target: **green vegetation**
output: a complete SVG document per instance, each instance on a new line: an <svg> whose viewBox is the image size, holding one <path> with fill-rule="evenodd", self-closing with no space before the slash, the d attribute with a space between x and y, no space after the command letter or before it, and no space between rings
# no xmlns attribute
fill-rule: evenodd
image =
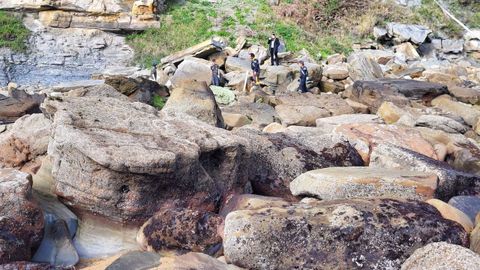
<svg viewBox="0 0 480 270"><path fill-rule="evenodd" d="M26 48L26 41L29 35L29 31L23 24L21 19L13 15L13 14L2 11L0 11L0 47L6 47L16 51L24 51Z"/></svg>
<svg viewBox="0 0 480 270"><path fill-rule="evenodd" d="M154 94L153 97L152 106L160 110L164 107L166 102L165 98L156 94Z"/></svg>

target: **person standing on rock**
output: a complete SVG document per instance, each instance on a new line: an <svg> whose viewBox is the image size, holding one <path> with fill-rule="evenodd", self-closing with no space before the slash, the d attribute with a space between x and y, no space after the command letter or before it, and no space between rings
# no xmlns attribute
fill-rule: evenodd
<svg viewBox="0 0 480 270"><path fill-rule="evenodd" d="M279 65L278 51L280 46L280 40L275 36L277 35L273 34L272 35L268 42L270 52L271 60L271 65Z"/></svg>
<svg viewBox="0 0 480 270"><path fill-rule="evenodd" d="M212 85L219 86L220 86L219 68L219 67L216 63L216 59L212 59L211 72L212 70Z"/></svg>
<svg viewBox="0 0 480 270"><path fill-rule="evenodd" d="M253 75L253 80L257 86L258 85L260 84L260 78L259 80L260 72L260 65L259 61L255 56L255 54L251 53L250 52L251 62L251 67Z"/></svg>
<svg viewBox="0 0 480 270"><path fill-rule="evenodd" d="M151 75L154 81L157 81L157 66L158 64L155 60L152 64Z"/></svg>
<svg viewBox="0 0 480 270"><path fill-rule="evenodd" d="M300 67L300 91L301 93L305 93L308 92L307 86L308 70L306 66L305 65L304 61L300 61L299 63Z"/></svg>

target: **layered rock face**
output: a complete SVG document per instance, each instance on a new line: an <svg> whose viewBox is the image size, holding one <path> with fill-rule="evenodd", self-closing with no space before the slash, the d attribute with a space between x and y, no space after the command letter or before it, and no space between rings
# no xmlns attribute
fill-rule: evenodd
<svg viewBox="0 0 480 270"><path fill-rule="evenodd" d="M468 242L467 234L460 225L442 218L436 209L423 202L385 199L354 200L340 200L320 202L316 201L287 207L271 207L255 210L236 211L228 215L225 222L224 246L226 261L247 269L291 269L298 268L321 269L397 269L412 254L415 249L431 242L445 241L465 246Z"/></svg>
<svg viewBox="0 0 480 270"><path fill-rule="evenodd" d="M158 21L156 21L155 14L163 9L164 1L160 0L144 0L136 1L114 0L97 0L93 1L85 0L70 0L66 1L46 0L28 0L14 1L7 0L0 2L0 9L15 10L34 10L39 12L40 19L45 26L61 28L93 28L105 30L141 30L150 27L158 26Z"/></svg>
<svg viewBox="0 0 480 270"><path fill-rule="evenodd" d="M0 209L0 264L8 263L18 261L27 261L31 259L33 249L37 248L42 238L44 225L43 214L41 210L32 200L32 182L31 175L11 169L2 169L0 173Z"/></svg>
<svg viewBox="0 0 480 270"><path fill-rule="evenodd" d="M173 118L162 114L150 106L109 98L84 97L66 99L62 101L47 101L43 109L53 120L52 138L48 151L53 160L53 175L56 181L55 185L56 193L68 204L75 208L85 210L119 221L144 221L163 206L167 205L209 209L214 210L225 194L242 189L248 179L247 162L250 154L247 140L184 115Z"/></svg>

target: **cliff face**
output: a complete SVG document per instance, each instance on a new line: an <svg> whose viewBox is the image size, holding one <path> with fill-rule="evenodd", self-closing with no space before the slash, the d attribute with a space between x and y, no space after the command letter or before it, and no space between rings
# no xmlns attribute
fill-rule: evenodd
<svg viewBox="0 0 480 270"><path fill-rule="evenodd" d="M41 22L46 26L61 28L91 28L111 31L134 30L142 30L151 27L157 27L159 24L156 17L157 12L163 9L164 4L164 0L141 0L137 1L127 0L69 0L65 1L51 0L7 0L0 3L0 9L11 10L17 10L34 12L38 12Z"/></svg>

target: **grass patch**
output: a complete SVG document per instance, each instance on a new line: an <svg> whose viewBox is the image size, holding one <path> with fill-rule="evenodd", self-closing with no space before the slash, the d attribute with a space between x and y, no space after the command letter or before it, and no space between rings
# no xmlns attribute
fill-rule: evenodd
<svg viewBox="0 0 480 270"><path fill-rule="evenodd" d="M159 110L163 109L164 105L165 107L166 100L165 98L156 94L153 95L152 106Z"/></svg>
<svg viewBox="0 0 480 270"><path fill-rule="evenodd" d="M11 49L15 51L25 51L27 47L26 45L26 41L29 35L29 31L23 24L21 18L19 18L10 13L0 11L0 47L6 47Z"/></svg>

